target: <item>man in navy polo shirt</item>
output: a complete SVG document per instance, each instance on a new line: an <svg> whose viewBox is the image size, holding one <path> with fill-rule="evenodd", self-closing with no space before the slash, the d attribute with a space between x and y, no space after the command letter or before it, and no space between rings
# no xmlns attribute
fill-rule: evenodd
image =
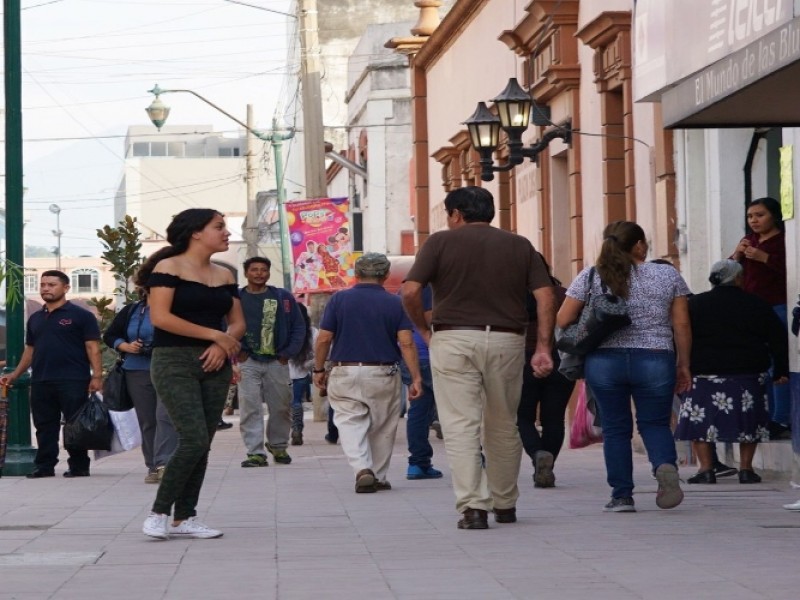
<svg viewBox="0 0 800 600"><path fill-rule="evenodd" d="M384 254L366 253L355 262L355 274L358 282L352 289L336 292L328 302L322 319L315 349L314 384L321 389L327 389L329 400L334 410L334 421L338 429L341 446L356 476L355 493L368 493L392 488L386 479L399 420L401 383L399 365L402 357L410 373L409 399L414 400L422 394L422 382L415 345L412 336L412 325L403 308L400 298L385 291L383 285L389 272L390 262ZM331 371L327 372L323 365L330 352Z"/></svg>
<svg viewBox="0 0 800 600"><path fill-rule="evenodd" d="M23 373L32 366L30 403L38 446L34 462L35 470L26 476L30 479L52 477L58 460L62 413L67 420L71 419L87 400L87 393L102 390L102 371L99 328L94 314L67 301L65 297L70 287L68 275L58 270L49 270L42 273L40 281L40 294L45 307L30 316L27 324L25 349L15 370L0 379L0 385L10 385ZM87 449L69 448L68 469L63 475L68 478L89 476L89 458Z"/></svg>

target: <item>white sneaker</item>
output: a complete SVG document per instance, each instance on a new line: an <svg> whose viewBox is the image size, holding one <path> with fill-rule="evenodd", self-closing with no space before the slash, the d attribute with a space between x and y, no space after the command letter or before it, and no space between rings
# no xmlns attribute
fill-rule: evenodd
<svg viewBox="0 0 800 600"><path fill-rule="evenodd" d="M160 539L169 539L168 526L168 522L169 516L165 514L151 513L145 520L142 531L145 535Z"/></svg>
<svg viewBox="0 0 800 600"><path fill-rule="evenodd" d="M794 511L800 511L800 500L797 501L793 503L783 505L783 508L787 510Z"/></svg>
<svg viewBox="0 0 800 600"><path fill-rule="evenodd" d="M224 532L210 528L201 522L195 517L190 517L176 526L169 525L169 535L174 536L203 539L217 538L222 536Z"/></svg>

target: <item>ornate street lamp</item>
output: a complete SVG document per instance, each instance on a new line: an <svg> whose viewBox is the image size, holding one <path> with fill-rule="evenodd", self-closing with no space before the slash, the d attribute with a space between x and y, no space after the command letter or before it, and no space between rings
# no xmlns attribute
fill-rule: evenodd
<svg viewBox="0 0 800 600"><path fill-rule="evenodd" d="M495 172L507 171L524 162L524 157L536 162L539 154L555 139L562 139L566 144L571 144L571 129L568 123L546 132L541 139L525 149L521 140L523 134L530 125L532 114L534 125L550 125L549 109L534 104L530 96L519 84L516 78L511 78L503 91L493 101L497 116L483 102L479 102L475 113L463 123L468 127L472 144L479 154L481 167L481 179L485 181L493 180ZM502 165L494 165L492 156L499 145L499 132L501 128L506 133L509 152L508 161Z"/></svg>
<svg viewBox="0 0 800 600"><path fill-rule="evenodd" d="M155 96L150 105L145 109L151 121L160 131L169 116L170 110L159 97L163 93L189 93L232 120L258 139L271 144L275 155L275 162L278 208L281 232L281 242L280 246L282 263L284 286L287 290L291 290L291 261L289 255L288 233L285 216L285 191L283 185L283 175L282 142L294 137L294 128L283 134L277 130L277 121L273 119L271 133L265 133L257 130L229 113L203 96L190 89L162 89L157 84L148 92ZM257 243L258 229L255 225L257 221L256 199L253 193L248 199L246 223L247 223L246 239L248 247L248 257L257 255ZM248 152L246 156L248 163L248 177L253 172L252 155ZM248 122L251 115L248 110Z"/></svg>
<svg viewBox="0 0 800 600"><path fill-rule="evenodd" d="M57 269L61 271L61 238L63 233L60 227L60 213L62 209L56 204L52 204L48 207L50 212L56 215L56 229L51 231L57 240L56 255Z"/></svg>

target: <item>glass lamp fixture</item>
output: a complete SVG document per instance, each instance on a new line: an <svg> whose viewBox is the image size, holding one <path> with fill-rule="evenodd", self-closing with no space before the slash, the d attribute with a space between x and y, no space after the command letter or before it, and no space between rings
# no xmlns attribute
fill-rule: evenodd
<svg viewBox="0 0 800 600"><path fill-rule="evenodd" d="M537 115L536 126L552 126L553 128L545 132L541 139L527 147L523 147L522 136L531 122L533 101L529 93L520 86L516 78L511 78L503 91L492 100L498 115L490 111L484 102L479 102L476 110L472 116L463 123L467 125L472 145L480 155L481 177L482 181L491 181L494 177L494 172L508 171L523 163L525 158L536 162L540 153L555 139L561 139L567 144L571 143L571 131L570 124L554 125L550 120L548 107L536 105ZM492 156L499 145L500 128L506 133L506 143L508 150L508 157L505 164L495 165Z"/></svg>
<svg viewBox="0 0 800 600"><path fill-rule="evenodd" d="M156 126L159 131L165 123L170 113L170 107L164 104L157 93L150 106L145 109L151 122Z"/></svg>
<svg viewBox="0 0 800 600"><path fill-rule="evenodd" d="M499 144L499 134L501 126L500 119L490 111L484 102L479 102L475 111L472 116L463 123L467 126L473 146L477 151L486 150L494 151Z"/></svg>
<svg viewBox="0 0 800 600"><path fill-rule="evenodd" d="M516 78L510 78L506 87L499 95L492 100L497 109L502 128L506 130L512 129L517 130L521 133L529 126L530 120L532 101L531 97L519 84Z"/></svg>

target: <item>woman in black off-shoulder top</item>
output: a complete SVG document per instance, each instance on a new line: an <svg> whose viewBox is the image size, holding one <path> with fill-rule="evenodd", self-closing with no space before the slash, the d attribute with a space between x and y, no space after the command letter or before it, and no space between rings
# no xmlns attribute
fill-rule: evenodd
<svg viewBox="0 0 800 600"><path fill-rule="evenodd" d="M146 278L150 293L151 319L155 328L151 372L153 383L168 412L180 439L178 447L164 472L153 507L143 526L143 533L154 538L215 538L223 534L196 520L196 507L206 470L210 447L226 398L234 362L245 327L237 288L230 270L211 262L212 254L227 251L229 234L222 214L212 209L189 209L176 215L167 229L168 246L153 254L140 269L138 279ZM171 523L169 517L174 507L174 514Z"/></svg>

